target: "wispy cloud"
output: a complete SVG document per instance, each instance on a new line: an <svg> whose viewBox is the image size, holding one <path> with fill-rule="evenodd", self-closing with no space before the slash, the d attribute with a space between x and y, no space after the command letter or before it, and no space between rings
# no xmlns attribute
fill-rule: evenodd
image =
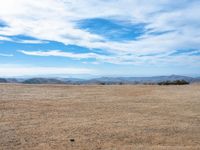
<svg viewBox="0 0 200 150"><path fill-rule="evenodd" d="M7 37L0 36L0 41L11 41L13 40Z"/></svg>
<svg viewBox="0 0 200 150"><path fill-rule="evenodd" d="M19 43L30 44L35 44L48 43L47 41L41 40L29 40L19 39L15 40L17 39L12 39L12 37L6 36L0 36L0 41L7 41L15 43Z"/></svg>
<svg viewBox="0 0 200 150"><path fill-rule="evenodd" d="M147 63L150 65L150 64L154 65L158 64L163 65L163 64L180 65L184 65L188 64L196 66L196 65L200 65L200 58L199 56L191 55L193 54L200 51L196 51L185 53L184 53L177 55L171 55L177 51L172 52L162 53L158 53L146 55L133 54L123 53L112 55L106 56L108 55L104 55L93 53L74 53L66 52L59 50L39 51L17 50L19 52L26 55L35 56L47 57L49 56L60 57L64 57L74 59L82 60L91 58L97 60L89 63L95 64L97 63L96 61L104 63L119 64L126 64L143 65Z"/></svg>
<svg viewBox="0 0 200 150"><path fill-rule="evenodd" d="M117 1L111 0L107 1L103 0L33 0L22 0L16 1L12 0L0 1L0 19L3 24L0 28L0 41L7 41L20 43L39 44L52 41L65 44L67 46L74 45L89 49L88 53L68 51L59 47L54 47L36 50L34 48L26 47L15 49L23 49L17 52L32 56L43 56L65 57L71 59L83 59L83 62L87 62L87 59L95 59L94 62L103 63L139 65L143 66L144 64L155 65L183 65L200 66L200 58L199 51L184 53L184 50L200 50L200 1L198 0L176 0L176 3L172 0L123 0ZM31 37L30 39L22 38L16 39L11 38L20 35ZM103 53L94 53L97 49Z"/></svg>
<svg viewBox="0 0 200 150"><path fill-rule="evenodd" d="M7 57L13 57L15 55L11 54L0 53L0 56Z"/></svg>
<svg viewBox="0 0 200 150"><path fill-rule="evenodd" d="M147 52L168 51L185 47L199 48L200 33L198 32L200 23L199 18L199 1L182 1L178 0L175 4L172 0L158 1L153 0L147 1L140 0L130 1L126 0L118 1L100 1L94 0L82 1L80 0L76 1L68 0L70 1L60 0L47 0L39 1L21 0L16 2L11 0L1 2L0 11L0 18L9 25L0 29L0 34L5 35L14 35L23 34L43 40L49 40L61 42L66 44L71 44L88 47L89 48L99 48L114 52L121 51L137 52L138 53ZM86 30L77 28L77 22L80 20L89 19L92 18L111 18L116 20L129 22L130 24L147 23L146 29L147 31L158 32L173 30L174 32L162 35L153 35L146 32L143 37L136 41L122 42L108 41L103 37L97 33L91 33ZM52 6L47 8L42 6ZM28 9L30 13L26 13Z"/></svg>
<svg viewBox="0 0 200 150"><path fill-rule="evenodd" d="M3 77L12 77L29 76L34 76L49 75L47 76L55 75L59 75L57 76L63 75L68 76L66 75L71 75L88 74L95 74L96 72L95 70L84 68L69 68L59 67L61 68L55 67L15 67L11 66L13 67L0 67L0 76Z"/></svg>

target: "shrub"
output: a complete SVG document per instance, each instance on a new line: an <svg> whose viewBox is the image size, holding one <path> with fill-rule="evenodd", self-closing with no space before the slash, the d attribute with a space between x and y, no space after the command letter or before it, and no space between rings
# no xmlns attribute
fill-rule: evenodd
<svg viewBox="0 0 200 150"><path fill-rule="evenodd" d="M186 85L190 83L184 80L176 80L174 81L167 81L159 82L158 85Z"/></svg>

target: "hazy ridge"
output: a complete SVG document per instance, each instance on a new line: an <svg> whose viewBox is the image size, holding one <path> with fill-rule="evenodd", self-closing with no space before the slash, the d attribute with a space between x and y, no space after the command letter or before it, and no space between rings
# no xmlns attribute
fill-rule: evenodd
<svg viewBox="0 0 200 150"><path fill-rule="evenodd" d="M151 84L155 84L159 82L168 81L184 80L190 83L200 82L200 77L195 78L187 76L172 75L170 76L162 76L144 77L104 77L89 79L70 78L27 78L29 79L21 78L0 78L0 83L14 83L33 84L143 84L147 83Z"/></svg>

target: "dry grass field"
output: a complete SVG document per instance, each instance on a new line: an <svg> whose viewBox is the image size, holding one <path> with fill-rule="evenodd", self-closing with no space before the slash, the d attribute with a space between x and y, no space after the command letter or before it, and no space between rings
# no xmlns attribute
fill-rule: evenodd
<svg viewBox="0 0 200 150"><path fill-rule="evenodd" d="M147 150L196 150L200 149L200 85L172 86L131 85L113 86L76 86L54 85L26 85L0 84L0 149L3 150Z"/></svg>

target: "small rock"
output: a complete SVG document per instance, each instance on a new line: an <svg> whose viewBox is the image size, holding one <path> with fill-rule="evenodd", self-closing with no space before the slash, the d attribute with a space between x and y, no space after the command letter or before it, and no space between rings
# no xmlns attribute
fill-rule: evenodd
<svg viewBox="0 0 200 150"><path fill-rule="evenodd" d="M70 139L70 142L75 142L75 139Z"/></svg>

